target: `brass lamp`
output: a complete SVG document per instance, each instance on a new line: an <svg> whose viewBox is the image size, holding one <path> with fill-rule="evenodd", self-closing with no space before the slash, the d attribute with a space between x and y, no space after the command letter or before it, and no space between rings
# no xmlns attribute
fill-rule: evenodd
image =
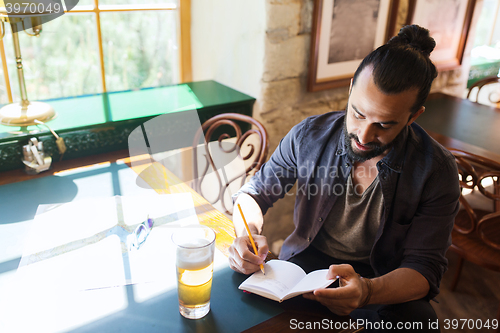
<svg viewBox="0 0 500 333"><path fill-rule="evenodd" d="M23 30L29 35L39 37L42 30L42 17L45 14L39 12L31 13L27 10L19 10L19 15L5 7L4 2L0 0L0 20L1 24L0 39L5 35L5 23L9 23L12 30L14 49L17 66L17 72L21 97L22 101L13 103L6 105L0 109L0 124L4 125L25 127L36 124L35 120L46 122L52 120L56 115L55 111L49 104L42 102L30 102L28 99L25 82L18 33ZM34 33L28 33L27 29L31 27Z"/></svg>

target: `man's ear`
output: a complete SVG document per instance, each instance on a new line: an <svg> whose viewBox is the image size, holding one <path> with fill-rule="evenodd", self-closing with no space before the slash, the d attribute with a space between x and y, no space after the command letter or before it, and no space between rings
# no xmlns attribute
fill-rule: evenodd
<svg viewBox="0 0 500 333"><path fill-rule="evenodd" d="M426 107L422 106L421 107L418 111L411 115L407 124L407 126L410 126L424 111L425 113L425 108Z"/></svg>

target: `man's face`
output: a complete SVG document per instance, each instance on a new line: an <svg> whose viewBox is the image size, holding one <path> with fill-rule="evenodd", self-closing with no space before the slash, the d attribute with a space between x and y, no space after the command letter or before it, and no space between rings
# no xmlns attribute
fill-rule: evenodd
<svg viewBox="0 0 500 333"><path fill-rule="evenodd" d="M417 98L418 90L412 89L396 94L384 94L376 87L371 74L372 68L368 65L358 76L355 85L351 87L344 126L347 146L349 156L355 161L362 162L377 157L381 157L387 154L397 136L401 133L405 126L409 125L424 111L423 107L412 116L410 111Z"/></svg>

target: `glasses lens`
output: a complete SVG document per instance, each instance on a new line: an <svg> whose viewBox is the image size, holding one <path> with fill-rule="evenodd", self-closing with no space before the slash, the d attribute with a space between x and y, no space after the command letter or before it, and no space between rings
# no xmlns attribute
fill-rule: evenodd
<svg viewBox="0 0 500 333"><path fill-rule="evenodd" d="M138 245L141 245L146 239L149 233L149 230L142 224L137 227L136 232L135 230Z"/></svg>
<svg viewBox="0 0 500 333"><path fill-rule="evenodd" d="M154 223L153 219L148 218L144 223L145 224L147 228L151 229L152 228Z"/></svg>

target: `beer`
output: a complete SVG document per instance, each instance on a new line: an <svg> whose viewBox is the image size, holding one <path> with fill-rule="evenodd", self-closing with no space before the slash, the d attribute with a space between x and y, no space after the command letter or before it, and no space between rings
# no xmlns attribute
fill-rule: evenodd
<svg viewBox="0 0 500 333"><path fill-rule="evenodd" d="M210 306L210 298L212 282L213 270L214 244L215 236L213 233L213 239L197 238L182 242L174 239L177 245L176 264L178 287L179 306L180 312L185 318L196 319L203 317L209 312Z"/></svg>
<svg viewBox="0 0 500 333"><path fill-rule="evenodd" d="M203 248L198 250L184 249L182 248L177 250L177 272L178 284L179 302L181 306L193 308L201 307L207 304L210 300L210 295L212 282L213 268L213 263L210 248Z"/></svg>

